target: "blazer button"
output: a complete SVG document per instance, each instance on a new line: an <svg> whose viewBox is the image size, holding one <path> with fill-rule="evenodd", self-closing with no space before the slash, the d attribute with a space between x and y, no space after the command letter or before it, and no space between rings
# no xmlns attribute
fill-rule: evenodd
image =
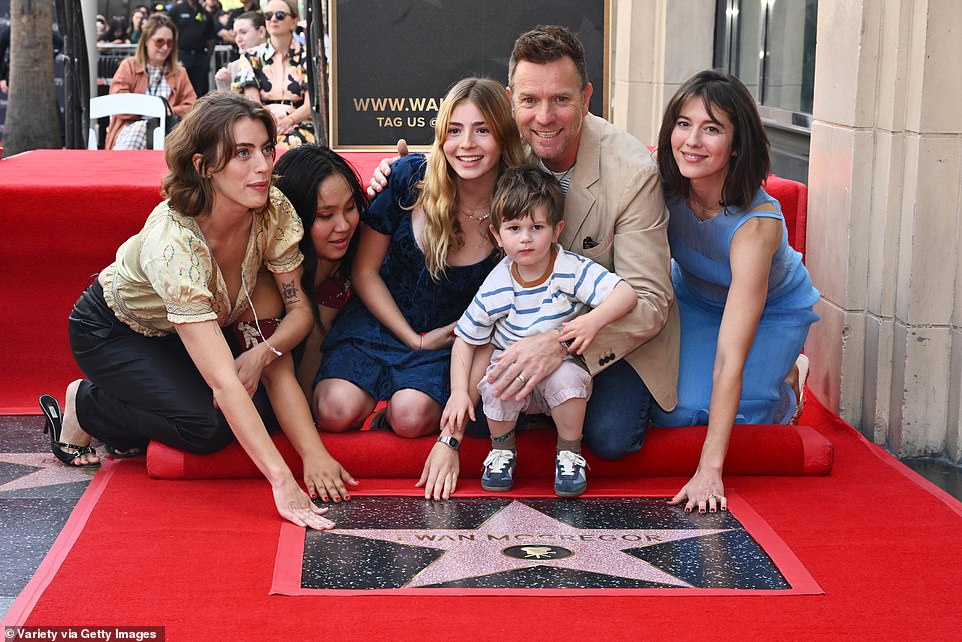
<svg viewBox="0 0 962 642"><path fill-rule="evenodd" d="M599 358L598 363L599 366L603 366L606 362L604 358Z"/></svg>

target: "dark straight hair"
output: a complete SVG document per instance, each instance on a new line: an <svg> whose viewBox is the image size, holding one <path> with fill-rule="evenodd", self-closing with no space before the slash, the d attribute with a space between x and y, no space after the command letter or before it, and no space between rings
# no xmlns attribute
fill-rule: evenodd
<svg viewBox="0 0 962 642"><path fill-rule="evenodd" d="M316 216L318 190L321 183L330 176L339 175L344 178L353 195L354 202L359 214L367 207L368 199L355 168L342 157L327 146L316 144L307 144L290 149L281 156L274 168L274 183L289 199L302 221L304 234L299 244L300 249L305 258L301 288L314 300L314 284L317 268L318 256L312 241L310 231ZM350 266L358 244L360 235L356 229L337 273L343 277L349 276ZM318 308L314 304L313 309L316 317Z"/></svg>
<svg viewBox="0 0 962 642"><path fill-rule="evenodd" d="M658 137L658 163L664 188L667 194L687 198L690 194L690 181L681 174L674 157L671 142L672 131L685 103L692 98L701 98L709 115L717 120L716 113L722 111L734 125L731 157L722 195L723 205L744 208L748 206L771 170L769 142L753 96L738 78L719 70L706 70L697 73L686 81L673 96L666 109Z"/></svg>

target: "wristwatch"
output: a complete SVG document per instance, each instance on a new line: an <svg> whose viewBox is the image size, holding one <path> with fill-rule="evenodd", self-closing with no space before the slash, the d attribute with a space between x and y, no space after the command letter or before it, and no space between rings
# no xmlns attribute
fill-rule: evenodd
<svg viewBox="0 0 962 642"><path fill-rule="evenodd" d="M450 447L456 451L459 450L460 445L460 441L456 438L452 436L448 435L440 435L437 441L440 443L443 443Z"/></svg>

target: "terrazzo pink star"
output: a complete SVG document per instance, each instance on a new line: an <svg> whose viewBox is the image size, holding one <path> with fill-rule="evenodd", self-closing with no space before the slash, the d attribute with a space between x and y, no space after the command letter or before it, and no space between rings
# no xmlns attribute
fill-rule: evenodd
<svg viewBox="0 0 962 642"><path fill-rule="evenodd" d="M552 566L682 587L693 586L623 551L632 548L637 548L724 532L728 529L594 529L571 526L515 500L476 529L338 529L337 534L346 535L447 551L441 557L418 573L404 588L414 588L536 566ZM521 557L512 557L505 551L510 548L515 549L512 553Z"/></svg>

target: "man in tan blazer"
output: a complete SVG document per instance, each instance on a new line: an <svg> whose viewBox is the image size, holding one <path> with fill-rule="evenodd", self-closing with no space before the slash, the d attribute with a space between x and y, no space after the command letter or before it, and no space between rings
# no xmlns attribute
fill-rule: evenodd
<svg viewBox="0 0 962 642"><path fill-rule="evenodd" d="M668 216L657 167L646 147L629 134L587 111L593 88L587 78L583 47L575 34L563 27L547 26L528 31L516 40L509 65L509 90L515 120L531 152L531 161L556 175L565 193L565 227L559 242L567 249L585 255L627 280L639 297L632 313L602 331L582 357L594 380L584 425L584 442L596 456L613 460L641 449L653 402L668 410L676 406L679 357L679 319L670 276L670 254L667 236ZM502 396L527 396L538 382L557 368L567 351L553 331L540 336L527 338L511 346L490 374ZM457 476L457 457L440 443L425 465L426 495L445 485L443 479ZM376 171L368 191L372 196L383 189L392 159L385 159ZM478 423L467 428L471 434L487 434L483 412L477 412ZM399 140L399 153L406 154L406 144Z"/></svg>
<svg viewBox="0 0 962 642"><path fill-rule="evenodd" d="M611 460L640 449L648 422L650 404L654 402L666 409L676 406L679 353L679 324L670 275L670 256L667 234L668 217L658 170L648 150L637 139L587 110L592 90L585 71L584 50L576 35L564 27L546 26L525 33L516 41L509 65L509 90L516 122L532 153L532 160L556 175L566 193L564 217L566 224L560 242L566 249L583 254L624 278L638 294L638 302L631 314L602 331L583 356L585 364L595 381L585 421L584 440L594 454ZM564 349L558 347L557 332L519 342L510 348L491 374L503 388L502 395L528 395L536 383L559 366Z"/></svg>

